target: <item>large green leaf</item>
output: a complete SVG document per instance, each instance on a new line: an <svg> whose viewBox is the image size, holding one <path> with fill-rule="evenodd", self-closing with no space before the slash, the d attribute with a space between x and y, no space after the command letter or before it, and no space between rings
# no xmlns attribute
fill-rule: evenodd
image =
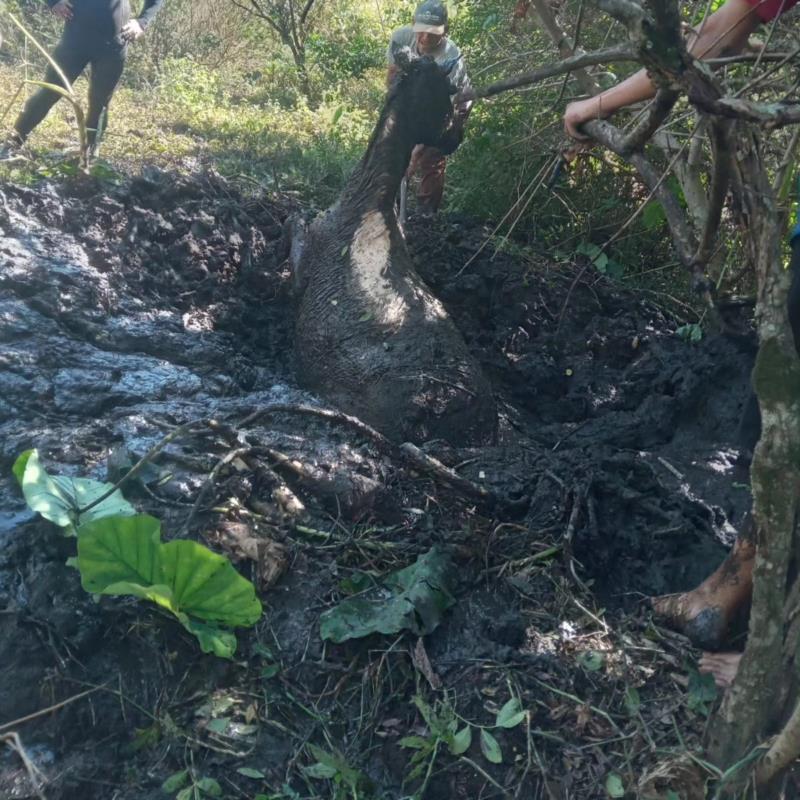
<svg viewBox="0 0 800 800"><path fill-rule="evenodd" d="M365 595L348 599L321 616L321 637L337 642L366 636L374 633L391 634L407 629L418 635L428 634L437 627L444 613L455 601L452 595L452 567L448 556L437 548L433 548L408 567L390 574L384 579L382 587Z"/></svg>
<svg viewBox="0 0 800 800"><path fill-rule="evenodd" d="M117 591L116 586L122 584L136 584L146 587L163 584L161 561L160 520L145 514L132 516L116 516L90 522L81 526L78 544L78 567L81 573L83 588L92 593L101 594L128 594L129 590Z"/></svg>
<svg viewBox="0 0 800 800"><path fill-rule="evenodd" d="M184 627L197 638L203 651L230 659L236 651L236 640L234 634L202 619L232 626L251 626L261 616L261 606L252 584L240 575L225 558L192 541L178 540L165 544L160 542L160 521L147 515L108 517L85 524L79 529L77 566L80 572L83 587L92 593L111 595L131 595L154 602L174 614Z"/></svg>
<svg viewBox="0 0 800 800"><path fill-rule="evenodd" d="M259 618L262 610L252 583L241 576L227 559L190 540L174 540L162 546L161 553L164 582L172 588L175 604L181 610L194 617L215 621L234 626L252 626Z"/></svg>
<svg viewBox="0 0 800 800"><path fill-rule="evenodd" d="M20 485L29 507L60 527L68 528L97 519L114 515L133 515L136 511L117 490L99 504L80 515L77 511L88 506L111 489L113 485L89 479L47 474L39 459L36 449L23 452L17 459L12 470Z"/></svg>

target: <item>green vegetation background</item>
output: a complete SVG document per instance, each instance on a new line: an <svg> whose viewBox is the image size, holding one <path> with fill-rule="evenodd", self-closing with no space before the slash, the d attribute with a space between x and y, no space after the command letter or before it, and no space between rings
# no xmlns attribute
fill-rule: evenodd
<svg viewBox="0 0 800 800"><path fill-rule="evenodd" d="M129 64L112 105L102 156L109 166L126 172L147 164L189 170L210 166L245 183L292 194L322 208L332 201L363 151L385 92L385 48L392 29L411 20L413 1L316 0L305 40L310 93L304 97L292 54L266 22L227 0L168 0L146 36L131 47ZM448 165L447 209L498 225L501 235L513 230L511 240L497 240L499 246L532 245L553 259L571 259L581 252L591 258L631 215L643 193L629 171L598 151L548 189L547 182L553 161L564 142L560 117L567 102L581 92L573 79L555 78L528 90L504 94L477 105L469 121L467 140ZM529 19L516 35L510 31L512 0L462 0L451 6L451 36L463 50L474 83L480 85L557 59L553 45ZM651 205L595 265L616 277L635 275L657 285L663 274L674 281L673 266L660 206ZM63 100L29 139L33 162L0 171L0 175L18 180L53 175L66 168L63 157L77 146L71 108ZM17 93L24 79L40 79L45 62L0 13L5 42L0 50L0 112L3 129L8 130L32 85ZM4 7L19 12L32 32L50 49L58 41L61 23L47 12L44 2L13 2ZM624 35L596 11L585 10L579 39L587 50ZM621 76L607 71L596 77L609 85ZM85 77L75 87L85 97Z"/></svg>

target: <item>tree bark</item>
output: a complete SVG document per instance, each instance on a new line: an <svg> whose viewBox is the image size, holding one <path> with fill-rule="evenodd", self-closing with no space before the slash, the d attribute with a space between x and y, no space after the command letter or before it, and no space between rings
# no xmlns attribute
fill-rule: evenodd
<svg viewBox="0 0 800 800"><path fill-rule="evenodd" d="M741 201L747 218L749 248L755 262L758 285L757 318L760 346L753 378L762 414L762 432L751 467L754 517L757 529L754 589L747 644L736 679L711 723L706 743L710 759L722 770L732 767L776 729L786 715L785 702L790 695L794 669L795 648L785 648L792 626L786 618L788 566L795 549L795 528L800 508L800 369L787 312L789 276L783 266L779 245L784 225L776 200L757 150L757 140L752 134L739 158L745 194ZM780 769L762 774L758 797L762 800L776 795ZM742 770L744 774L724 788L728 796L745 797L742 781L750 770ZM790 742L791 730L783 739Z"/></svg>

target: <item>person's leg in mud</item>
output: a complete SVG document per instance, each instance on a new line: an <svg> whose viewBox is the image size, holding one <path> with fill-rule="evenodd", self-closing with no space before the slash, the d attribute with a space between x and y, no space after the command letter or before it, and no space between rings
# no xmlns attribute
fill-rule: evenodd
<svg viewBox="0 0 800 800"><path fill-rule="evenodd" d="M91 72L89 88L89 101L86 119L88 155L93 158L97 155L102 134L106 127L109 103L122 75L126 59L127 47L123 45L108 45L102 52L91 59Z"/></svg>
<svg viewBox="0 0 800 800"><path fill-rule="evenodd" d="M446 158L442 152L435 147L421 146L415 150L412 160L412 166L420 179L416 194L418 210L422 213L433 213L437 212L441 204L444 189L445 179Z"/></svg>
<svg viewBox="0 0 800 800"><path fill-rule="evenodd" d="M683 632L697 645L708 650L716 650L722 645L730 622L749 603L752 593L752 575L756 551L754 522L748 514L731 552L719 568L693 591L653 599L654 612L669 625ZM787 302L789 320L797 352L800 357L800 222L792 233L791 284ZM741 657L738 652L704 652L699 664L700 671L712 674L720 687L729 687L734 680ZM753 415L752 403L748 403L744 415ZM751 429L753 424L751 419L739 429ZM760 432L760 416L756 402L757 427Z"/></svg>
<svg viewBox="0 0 800 800"><path fill-rule="evenodd" d="M654 598L653 607L655 613L665 624L682 632L697 646L707 650L716 650L722 645L732 620L749 605L752 591L752 573L755 555L754 529L752 518L748 515L730 552L721 565L693 591Z"/></svg>
<svg viewBox="0 0 800 800"><path fill-rule="evenodd" d="M61 97L58 92L42 87L29 98L14 126L14 132L9 143L18 146L22 144L39 123L46 117L50 110ZM86 43L73 35L66 34L59 43L53 53L53 59L59 66L71 85L88 65L90 56ZM42 82L63 87L63 81L54 67L49 64Z"/></svg>

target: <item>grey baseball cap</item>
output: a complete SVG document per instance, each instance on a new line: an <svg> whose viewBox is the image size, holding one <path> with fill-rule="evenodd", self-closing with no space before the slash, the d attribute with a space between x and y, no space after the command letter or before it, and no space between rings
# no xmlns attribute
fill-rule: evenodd
<svg viewBox="0 0 800 800"><path fill-rule="evenodd" d="M448 18L447 6L439 0L424 0L417 7L414 14L413 29L414 33L429 33L438 35L442 35L446 33Z"/></svg>

